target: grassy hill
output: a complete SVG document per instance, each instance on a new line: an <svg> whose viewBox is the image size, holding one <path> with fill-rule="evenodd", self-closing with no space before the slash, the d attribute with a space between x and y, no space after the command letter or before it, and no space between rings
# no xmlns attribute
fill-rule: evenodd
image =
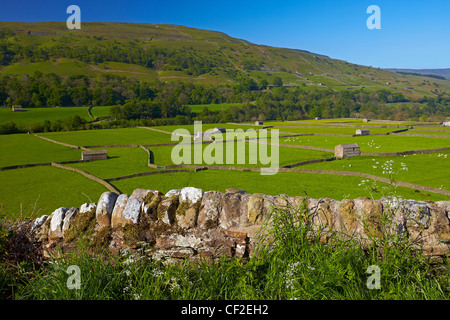
<svg viewBox="0 0 450 320"><path fill-rule="evenodd" d="M297 49L278 48L254 44L244 40L233 38L223 33L174 25L93 22L83 23L81 30L68 30L65 22L20 23L14 22L0 22L0 32L10 30L14 34L4 35L8 47L20 46L30 48L36 52L51 52L53 56L29 57L25 53L7 65L0 66L0 74L32 74L36 71L66 75L82 74L92 77L108 74L120 75L143 81L179 81L200 84L224 85L236 83L240 76L250 77L259 84L265 79L270 85L275 77L281 77L285 86L300 86L315 88L330 88L337 91L364 88L368 90L385 89L403 94L407 97L414 98L425 96L433 96L441 92L450 92L450 81L411 75L400 74L386 70L364 66ZM117 53L117 57L102 61L93 61L93 53L111 51ZM79 50L87 50L90 56L81 55ZM149 59L144 63L142 57L149 53ZM62 53L60 48L67 48L67 52Z"/></svg>

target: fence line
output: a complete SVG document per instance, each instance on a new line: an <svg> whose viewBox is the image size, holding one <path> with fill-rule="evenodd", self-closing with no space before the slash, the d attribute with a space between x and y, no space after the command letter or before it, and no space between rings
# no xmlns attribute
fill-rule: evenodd
<svg viewBox="0 0 450 320"><path fill-rule="evenodd" d="M60 145L65 146L71 148L77 149L81 149L86 151L90 151L87 148L74 145L73 145L66 143L58 141L45 137L35 134L34 135L35 137Z"/></svg>
<svg viewBox="0 0 450 320"><path fill-rule="evenodd" d="M50 164L55 167L71 171L76 172L84 176L89 179L101 184L107 188L110 191L120 194L121 192L116 188L106 181L86 172L77 168L65 166L54 162Z"/></svg>
<svg viewBox="0 0 450 320"><path fill-rule="evenodd" d="M152 175L163 174L171 173L184 172L190 172L190 170L184 169L177 169L173 170L152 171L135 174L128 175L119 177L104 179L107 182L120 180L132 178L136 177Z"/></svg>

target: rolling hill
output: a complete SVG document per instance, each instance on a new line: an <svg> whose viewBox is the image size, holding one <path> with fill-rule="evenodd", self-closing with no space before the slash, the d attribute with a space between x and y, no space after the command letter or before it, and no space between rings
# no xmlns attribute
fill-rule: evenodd
<svg viewBox="0 0 450 320"><path fill-rule="evenodd" d="M387 70L402 73L409 73L421 75L434 75L443 77L449 80L450 80L450 68L442 69L403 69L389 68L385 70Z"/></svg>
<svg viewBox="0 0 450 320"><path fill-rule="evenodd" d="M450 92L450 81L419 76L400 74L387 70L359 65L302 50L265 46L234 38L220 32L204 30L174 25L93 22L82 24L81 30L68 30L65 22L20 23L16 22L0 22L0 32L2 36L0 50L0 74L31 75L37 71L67 76L82 74L93 78L107 74L124 76L142 81L179 81L197 84L226 85L236 83L243 77L251 78L258 84L265 80L271 85L275 77L281 78L285 86L297 86L317 88L329 88L336 91L342 91L360 88L375 90L385 89L414 99L426 96L433 97L440 93Z"/></svg>

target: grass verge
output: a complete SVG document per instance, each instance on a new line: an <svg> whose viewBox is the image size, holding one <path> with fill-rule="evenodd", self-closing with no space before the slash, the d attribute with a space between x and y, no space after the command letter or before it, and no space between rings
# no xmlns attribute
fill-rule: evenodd
<svg viewBox="0 0 450 320"><path fill-rule="evenodd" d="M411 243L400 237L386 233L380 237L371 239L365 247L352 238L345 238L340 234L329 232L327 226L319 227L312 223L314 217L301 207L292 212L292 208L274 207L263 228L265 239L251 258L237 259L225 259L212 263L188 260L175 264L170 264L163 260L148 257L145 246L135 251L124 250L117 258L103 253L93 257L83 252L52 260L38 269L25 268L20 265L16 266L22 281L15 281L13 294L6 298L19 299L102 299L132 300L136 299L169 300L181 299L185 300L302 299L348 299L352 300L379 299L448 299L450 295L450 285L447 259L436 261L411 249ZM81 282L78 290L67 288L75 278L70 275L77 267ZM378 270L378 281L373 282L373 269ZM380 220L389 225L389 215ZM1 286L8 286L7 281L2 281Z"/></svg>

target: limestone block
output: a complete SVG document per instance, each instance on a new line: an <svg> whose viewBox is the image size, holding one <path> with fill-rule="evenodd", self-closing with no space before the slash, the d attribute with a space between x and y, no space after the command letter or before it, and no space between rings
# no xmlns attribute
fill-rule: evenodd
<svg viewBox="0 0 450 320"><path fill-rule="evenodd" d="M174 225L176 220L175 218L176 214L176 212L179 202L179 194L173 193L168 197L164 196L162 199L159 203L157 211L157 219L168 225Z"/></svg>
<svg viewBox="0 0 450 320"><path fill-rule="evenodd" d="M259 225L262 223L265 209L264 204L264 199L262 194L253 194L248 198L247 205L247 210L248 220L250 224L254 224Z"/></svg>
<svg viewBox="0 0 450 320"><path fill-rule="evenodd" d="M84 203L80 208L79 213L83 213L90 212L92 210L96 210L97 206L95 203Z"/></svg>
<svg viewBox="0 0 450 320"><path fill-rule="evenodd" d="M227 189L227 193L224 194L222 198L221 205L222 211L221 209L219 220L219 226L224 229L227 229L239 226L241 219L241 200L244 194L241 192L228 192L229 189Z"/></svg>
<svg viewBox="0 0 450 320"><path fill-rule="evenodd" d="M39 229L41 228L41 227L46 221L49 216L50 215L44 215L40 217L35 219L32 225L31 232L31 233L35 232Z"/></svg>
<svg viewBox="0 0 450 320"><path fill-rule="evenodd" d="M72 206L65 214L65 215L63 223L62 231L68 230L72 221L75 217L79 211L79 208L73 207Z"/></svg>
<svg viewBox="0 0 450 320"><path fill-rule="evenodd" d="M191 187L187 187L182 189L181 189L179 197L179 205L176 212L176 221L179 226L184 229L187 229L195 227L197 223L197 218L203 195L203 190Z"/></svg>
<svg viewBox="0 0 450 320"><path fill-rule="evenodd" d="M62 229L64 221L65 213L70 209L63 207L56 209L50 216L50 221L49 238L51 239L55 239L62 238L63 236L63 231Z"/></svg>
<svg viewBox="0 0 450 320"><path fill-rule="evenodd" d="M216 191L209 191L204 194L202 200L198 216L198 220L197 225L202 229L206 229L213 228L218 226L219 218L221 210L221 201L224 194L220 192Z"/></svg>
<svg viewBox="0 0 450 320"><path fill-rule="evenodd" d="M139 221L142 212L144 200L150 192L152 192L155 190L137 189L133 191L133 192L128 199L122 212L122 224L137 224Z"/></svg>
<svg viewBox="0 0 450 320"><path fill-rule="evenodd" d="M114 206L118 196L119 195L113 192L104 192L100 197L96 210L96 217L97 223L101 226L110 226L111 224L111 217Z"/></svg>
<svg viewBox="0 0 450 320"><path fill-rule="evenodd" d="M111 228L115 228L122 225L123 221L122 220L122 213L129 197L127 194L120 194L116 200L111 216Z"/></svg>

